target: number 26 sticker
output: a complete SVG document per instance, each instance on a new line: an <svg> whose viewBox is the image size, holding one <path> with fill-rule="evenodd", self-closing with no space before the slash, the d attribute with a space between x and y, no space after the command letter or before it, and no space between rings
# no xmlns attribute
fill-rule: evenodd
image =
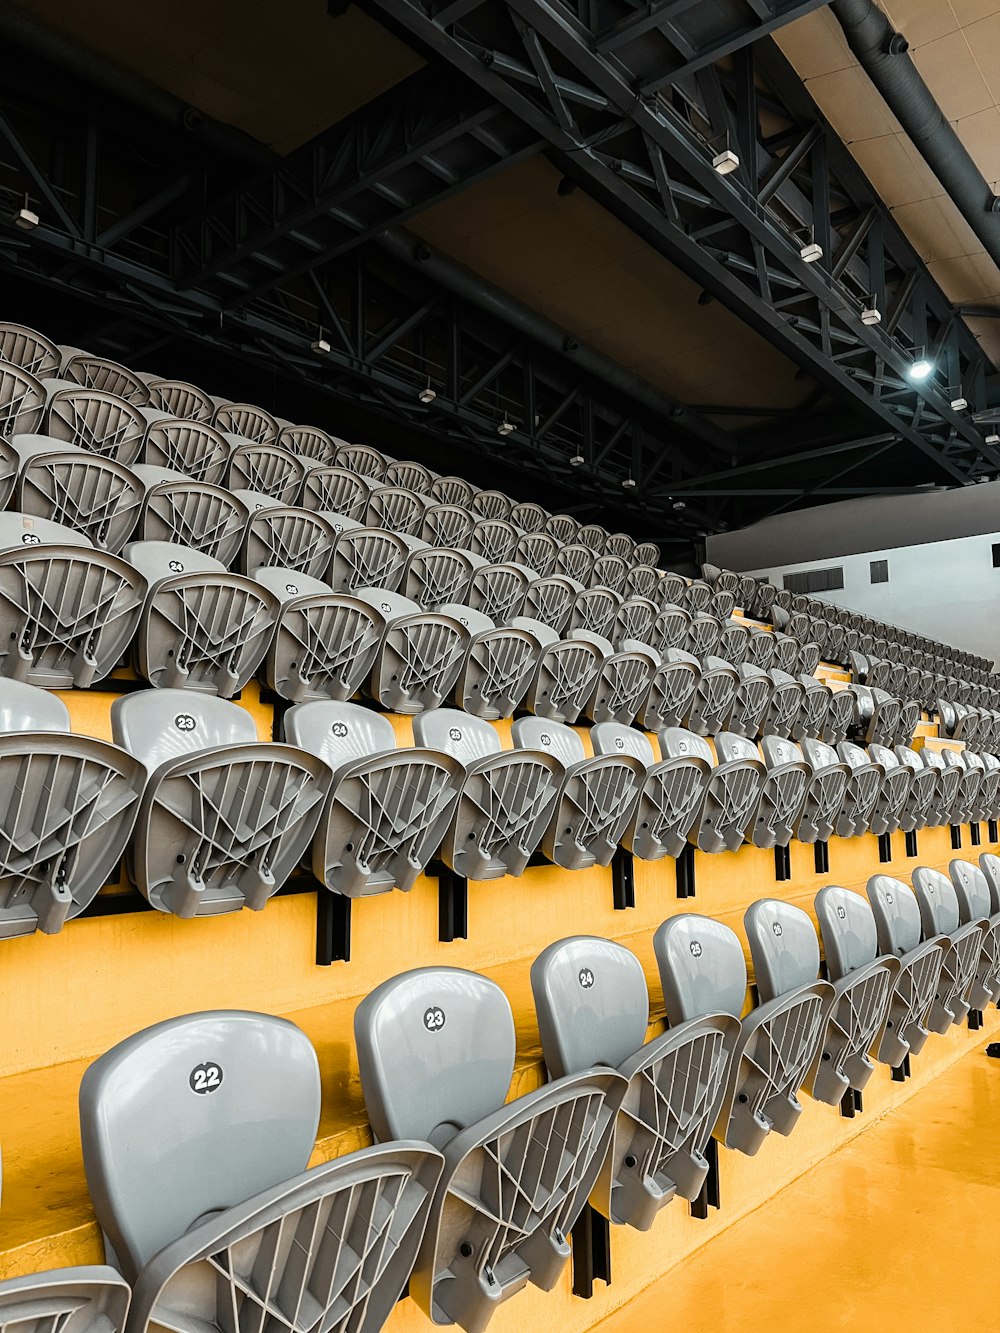
<svg viewBox="0 0 1000 1333"><path fill-rule="evenodd" d="M196 1094L205 1094L213 1092L219 1088L223 1079L223 1072L220 1066L213 1062L206 1062L195 1067L191 1072L189 1079L189 1085Z"/></svg>

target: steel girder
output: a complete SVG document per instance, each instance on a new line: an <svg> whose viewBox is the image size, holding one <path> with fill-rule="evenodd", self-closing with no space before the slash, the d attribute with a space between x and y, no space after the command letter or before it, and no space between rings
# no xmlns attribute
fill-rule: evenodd
<svg viewBox="0 0 1000 1333"><path fill-rule="evenodd" d="M153 171L135 171L136 144L144 140L144 124L136 109L94 91L86 101L90 114L74 118L47 92L57 81L50 76L12 94L0 88L0 264L48 287L81 295L113 313L113 327L95 331L93 349L129 359L130 341L122 326L139 329L149 354L174 338L216 347L291 380L368 407L477 459L500 457L569 493L585 510L605 505L632 517L631 526L661 539L714 524L714 502L673 513L659 495L650 501L656 483L691 480L709 455L718 464L731 449L730 436L662 394L663 412L649 411L575 364L575 344L560 354L526 336L522 328L443 293L439 286L360 240L331 261L259 292L227 280L227 274L268 273L264 244L249 234L262 220L248 204L242 211L243 242L220 252L221 225L212 228L207 273L197 282L182 260L191 232L184 218L188 200L214 178L230 181L244 171L161 124L149 128L146 144L155 144ZM288 229L277 242L301 247L307 224L290 189L277 222ZM42 217L38 227L21 232L11 222L26 192ZM390 118L393 127L415 132L431 123L416 110ZM318 208L310 225L341 227L345 210L338 204L334 216ZM255 184L226 196L215 216L222 217L235 198L254 198ZM320 358L310 350L321 326L331 350ZM430 379L438 396L429 408L417 398ZM351 173L337 172L337 189L349 193ZM372 196L380 195L377 171L364 181ZM353 169L360 180L371 160L354 158ZM505 416L516 426L506 438L496 432ZM398 161L412 148L412 140L397 139ZM411 206L399 191L390 206ZM388 140L377 149L384 163Z"/></svg>
<svg viewBox="0 0 1000 1333"><path fill-rule="evenodd" d="M986 378L995 371L770 39L739 47L722 65L698 61L677 29L686 17L708 22L720 6L652 3L639 10L624 0L476 0L426 5L417 0L366 0L368 10L478 83L546 139L554 159L568 175L845 402L861 410L874 428L890 432L925 456L921 478L963 484L1000 471L1000 454L989 445L968 412L950 405L961 398L974 410L985 406ZM917 384L907 374L919 350L934 362L933 374ZM737 169L722 175L712 161L727 150L738 160ZM879 324L862 323L862 308L879 310ZM674 65L664 61L665 43L675 51ZM778 5L753 5L773 15Z"/></svg>

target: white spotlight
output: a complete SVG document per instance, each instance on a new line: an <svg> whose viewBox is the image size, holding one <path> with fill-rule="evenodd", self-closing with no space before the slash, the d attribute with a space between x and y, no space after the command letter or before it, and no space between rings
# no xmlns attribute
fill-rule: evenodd
<svg viewBox="0 0 1000 1333"><path fill-rule="evenodd" d="M994 428L985 438L985 443L992 446L1000 445L1000 436Z"/></svg>
<svg viewBox="0 0 1000 1333"><path fill-rule="evenodd" d="M727 148L712 158L712 166L718 174L725 176L737 170L740 165L740 160L736 153Z"/></svg>
<svg viewBox="0 0 1000 1333"><path fill-rule="evenodd" d="M578 453L572 456L569 460L570 465L574 467L579 467L585 464L586 461L584 456Z"/></svg>
<svg viewBox="0 0 1000 1333"><path fill-rule="evenodd" d="M631 476L627 476L621 483L623 489L630 490L636 488L637 482Z"/></svg>
<svg viewBox="0 0 1000 1333"><path fill-rule="evenodd" d="M915 382L921 382L927 379L931 374L933 370L933 365L925 356L921 355L916 358L912 363L907 372L908 377Z"/></svg>
<svg viewBox="0 0 1000 1333"><path fill-rule="evenodd" d="M812 263L816 262L823 257L823 249L816 241L811 241L800 248L800 258L806 263Z"/></svg>
<svg viewBox="0 0 1000 1333"><path fill-rule="evenodd" d="M674 510L684 510L686 507L686 503L682 500L675 500L672 506Z"/></svg>
<svg viewBox="0 0 1000 1333"><path fill-rule="evenodd" d="M861 321L863 325L870 326L874 326L880 324L882 318L881 313L873 303L862 308L861 315Z"/></svg>
<svg viewBox="0 0 1000 1333"><path fill-rule="evenodd" d="M328 354L331 350L331 344L324 338L322 329L320 329L316 338L311 345L311 349L315 354L320 355Z"/></svg>
<svg viewBox="0 0 1000 1333"><path fill-rule="evenodd" d="M509 421L505 416L503 420L499 425L497 429L499 435L505 437L514 432L515 428L514 424Z"/></svg>
<svg viewBox="0 0 1000 1333"><path fill-rule="evenodd" d="M952 410L958 412L967 409L968 403L964 397L960 396L952 399L950 405Z"/></svg>
<svg viewBox="0 0 1000 1333"><path fill-rule="evenodd" d="M33 211L25 205L17 213L14 218L15 225L21 229L26 230L31 230L38 226L40 219L38 214Z"/></svg>
<svg viewBox="0 0 1000 1333"><path fill-rule="evenodd" d="M420 402L424 404L429 404L435 400L437 395L435 391L431 386L429 380L426 387L421 390L418 396Z"/></svg>

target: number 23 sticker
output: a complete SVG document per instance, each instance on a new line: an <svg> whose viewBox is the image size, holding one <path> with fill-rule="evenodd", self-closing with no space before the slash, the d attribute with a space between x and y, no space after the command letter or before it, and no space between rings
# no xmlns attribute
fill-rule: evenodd
<svg viewBox="0 0 1000 1333"><path fill-rule="evenodd" d="M213 1092L219 1088L223 1079L223 1072L220 1066L213 1062L207 1062L194 1067L189 1077L189 1085L196 1094L205 1094Z"/></svg>

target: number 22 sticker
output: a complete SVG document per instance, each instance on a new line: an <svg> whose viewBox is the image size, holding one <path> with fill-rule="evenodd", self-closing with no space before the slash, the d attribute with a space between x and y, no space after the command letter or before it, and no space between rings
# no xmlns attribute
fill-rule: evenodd
<svg viewBox="0 0 1000 1333"><path fill-rule="evenodd" d="M196 1094L205 1094L213 1092L219 1088L223 1079L223 1072L220 1066L213 1062L206 1062L195 1067L191 1072L189 1079L189 1085Z"/></svg>

